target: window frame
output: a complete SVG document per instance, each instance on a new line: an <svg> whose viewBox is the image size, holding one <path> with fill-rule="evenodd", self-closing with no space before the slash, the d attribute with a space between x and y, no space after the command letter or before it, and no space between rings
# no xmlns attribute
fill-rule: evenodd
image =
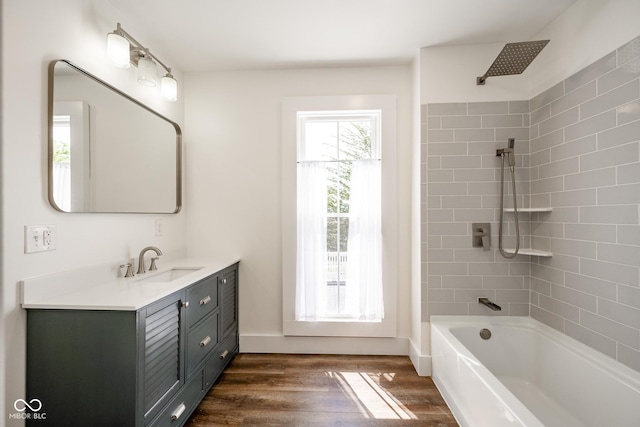
<svg viewBox="0 0 640 427"><path fill-rule="evenodd" d="M397 337L397 277L396 273L397 255L397 234L396 145L396 97L392 95L354 95L348 96L293 97L283 99L282 108L282 221L283 330L284 336L341 336L364 337ZM296 178L297 174L298 126L298 112L326 112L330 115L335 112L358 111L363 110L380 110L380 133L382 165L382 223L383 245L383 273L385 317L379 322L358 321L350 318L315 321L295 321L296 261L297 187Z"/></svg>

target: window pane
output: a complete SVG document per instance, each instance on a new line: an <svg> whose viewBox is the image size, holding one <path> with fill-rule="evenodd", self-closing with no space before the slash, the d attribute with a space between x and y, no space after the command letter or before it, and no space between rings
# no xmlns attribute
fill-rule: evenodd
<svg viewBox="0 0 640 427"><path fill-rule="evenodd" d="M337 129L336 122L322 121L317 122L313 121L304 121L304 135L303 139L300 143L299 156L299 160L321 160L319 161L335 160L338 154L337 135Z"/></svg>
<svg viewBox="0 0 640 427"><path fill-rule="evenodd" d="M337 252L338 248L338 218L334 217L328 217L327 220L327 252Z"/></svg>
<svg viewBox="0 0 640 427"><path fill-rule="evenodd" d="M342 214L349 214L350 187L350 183L352 167L352 162L340 162L338 178L339 187L339 212Z"/></svg>
<svg viewBox="0 0 640 427"><path fill-rule="evenodd" d="M339 218L340 236L340 252L346 253L347 249L349 230L349 217L343 217Z"/></svg>
<svg viewBox="0 0 640 427"><path fill-rule="evenodd" d="M331 283L326 286L327 294L327 315L334 315L339 313L339 307L340 301L339 288L338 284Z"/></svg>
<svg viewBox="0 0 640 427"><path fill-rule="evenodd" d="M339 191L340 183L339 164L329 163L328 162L327 167L327 212L331 214L338 213L340 204L339 196L340 197Z"/></svg>
<svg viewBox="0 0 640 427"><path fill-rule="evenodd" d="M371 146L371 121L368 120L364 121L355 121L341 122L339 132L340 137L339 141L340 147L340 153L343 159L347 160L368 159L372 157Z"/></svg>

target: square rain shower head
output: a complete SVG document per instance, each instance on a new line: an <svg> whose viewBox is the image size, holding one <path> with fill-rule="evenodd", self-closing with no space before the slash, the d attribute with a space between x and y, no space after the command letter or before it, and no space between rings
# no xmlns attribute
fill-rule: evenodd
<svg viewBox="0 0 640 427"><path fill-rule="evenodd" d="M521 74L547 44L550 40L533 41L512 43L506 44L486 73L482 76L477 78L477 85L484 85L487 78L495 76Z"/></svg>

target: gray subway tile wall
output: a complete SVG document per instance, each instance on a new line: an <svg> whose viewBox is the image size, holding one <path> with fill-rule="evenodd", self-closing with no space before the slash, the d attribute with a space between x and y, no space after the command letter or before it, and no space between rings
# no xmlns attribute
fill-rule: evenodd
<svg viewBox="0 0 640 427"><path fill-rule="evenodd" d="M509 265L496 251L498 235L497 223L500 189L500 158L496 157L496 148L506 147L508 137L516 138L517 164L529 164L529 101L498 102L436 104L424 105L422 115L427 137L422 146L423 156L427 163L426 184L427 192L423 209L423 227L428 237L423 243L424 283L427 293L423 295L423 320L427 321L430 314L487 314L488 309L476 303L479 297L488 297L503 307L501 315L529 315L529 280L530 272L528 257L520 255L512 262L520 267L509 270ZM492 250L488 251L471 247L471 222L492 222ZM519 168L516 174L518 202L521 206L529 204L529 168ZM515 244L513 228L508 225L505 246ZM529 231L527 219L522 219L522 229ZM513 214L506 213L506 218L513 221ZM509 192L508 206L512 206Z"/></svg>
<svg viewBox="0 0 640 427"><path fill-rule="evenodd" d="M436 314L530 315L640 372L640 41L639 37L530 100L498 102L432 104L422 106L423 137L421 146L424 171L423 189L422 320ZM553 252L551 258L520 255L511 260L504 259L497 250L500 182L500 158L495 156L495 149L506 146L508 137L516 137L516 175L519 207L552 207L552 213L521 213L521 247L528 246ZM471 222L490 222L492 226L492 249L471 248ZM503 306L502 312L493 312L476 303L479 296L486 296ZM505 213L507 235L504 246L514 244L513 214ZM510 183L504 203L511 207Z"/></svg>

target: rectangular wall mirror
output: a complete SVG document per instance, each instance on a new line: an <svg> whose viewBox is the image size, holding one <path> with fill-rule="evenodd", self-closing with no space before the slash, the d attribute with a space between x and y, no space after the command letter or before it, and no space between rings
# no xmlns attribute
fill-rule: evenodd
<svg viewBox="0 0 640 427"><path fill-rule="evenodd" d="M49 200L54 209L64 212L127 213L178 213L181 208L181 131L178 125L91 74L66 60L56 60L49 65Z"/></svg>

